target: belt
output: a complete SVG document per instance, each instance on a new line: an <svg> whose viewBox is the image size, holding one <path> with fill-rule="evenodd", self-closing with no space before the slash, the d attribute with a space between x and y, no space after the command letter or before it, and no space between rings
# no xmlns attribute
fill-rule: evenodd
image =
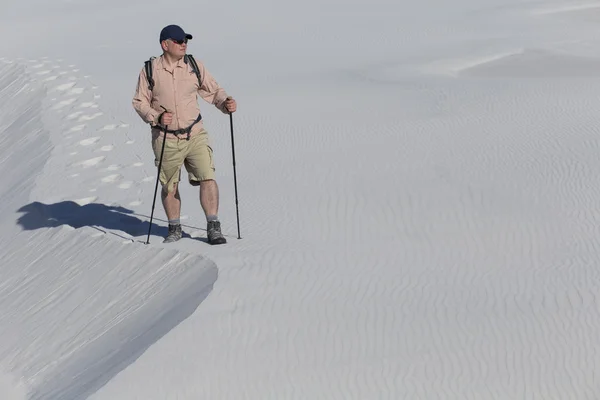
<svg viewBox="0 0 600 400"><path fill-rule="evenodd" d="M192 127L199 122L202 118L201 114L199 114L195 121L189 126L186 128L174 130L163 129L165 128L161 127L158 128L166 133L170 133L176 135L180 135L187 134L187 136L186 140L190 140L190 135Z"/></svg>

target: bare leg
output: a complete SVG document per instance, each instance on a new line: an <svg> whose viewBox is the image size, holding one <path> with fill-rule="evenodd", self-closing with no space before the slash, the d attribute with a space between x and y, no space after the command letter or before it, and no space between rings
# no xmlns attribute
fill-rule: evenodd
<svg viewBox="0 0 600 400"><path fill-rule="evenodd" d="M215 180L207 180L200 183L200 201L207 219L207 233L208 243L213 244L222 244L226 243L226 238L222 235L220 223L217 217L219 201L219 195L218 186Z"/></svg>
<svg viewBox="0 0 600 400"><path fill-rule="evenodd" d="M181 201L177 182L174 186L174 191L168 194L167 194L165 190L161 191L161 196L164 209L169 220L176 220L180 218Z"/></svg>
<svg viewBox="0 0 600 400"><path fill-rule="evenodd" d="M206 216L215 216L218 214L219 198L219 193L218 186L215 180L205 180L200 183L200 202L204 212Z"/></svg>

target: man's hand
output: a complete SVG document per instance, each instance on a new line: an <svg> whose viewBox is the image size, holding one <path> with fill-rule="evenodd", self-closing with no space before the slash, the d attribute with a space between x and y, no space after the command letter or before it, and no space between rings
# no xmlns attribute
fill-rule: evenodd
<svg viewBox="0 0 600 400"><path fill-rule="evenodd" d="M232 113L236 111L237 108L237 104L235 100L231 97L227 97L226 101L225 102L225 108L226 108L228 112Z"/></svg>
<svg viewBox="0 0 600 400"><path fill-rule="evenodd" d="M173 113L168 112L164 112L161 116L160 121L161 125L166 126L171 124L173 120Z"/></svg>

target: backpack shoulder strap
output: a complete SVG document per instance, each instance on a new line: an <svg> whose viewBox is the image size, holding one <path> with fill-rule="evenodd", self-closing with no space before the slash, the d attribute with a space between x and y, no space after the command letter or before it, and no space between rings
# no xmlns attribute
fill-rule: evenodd
<svg viewBox="0 0 600 400"><path fill-rule="evenodd" d="M202 81L200 71L197 63L193 56L194 55L188 54L184 57L186 57L186 62L189 61L193 70L196 75L198 79L199 88L202 84Z"/></svg>
<svg viewBox="0 0 600 400"><path fill-rule="evenodd" d="M152 62L153 61L155 57L151 57L146 61L144 66L148 82L148 88L151 92L153 90L154 84Z"/></svg>

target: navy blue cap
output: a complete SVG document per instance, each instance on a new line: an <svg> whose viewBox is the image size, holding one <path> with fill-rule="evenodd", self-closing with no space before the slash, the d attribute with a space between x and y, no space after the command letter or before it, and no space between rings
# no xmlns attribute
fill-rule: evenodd
<svg viewBox="0 0 600 400"><path fill-rule="evenodd" d="M165 40L170 39L181 41L185 39L191 39L194 37L190 34L186 33L180 26L176 25L170 25L165 27L161 30L160 37L160 42Z"/></svg>

